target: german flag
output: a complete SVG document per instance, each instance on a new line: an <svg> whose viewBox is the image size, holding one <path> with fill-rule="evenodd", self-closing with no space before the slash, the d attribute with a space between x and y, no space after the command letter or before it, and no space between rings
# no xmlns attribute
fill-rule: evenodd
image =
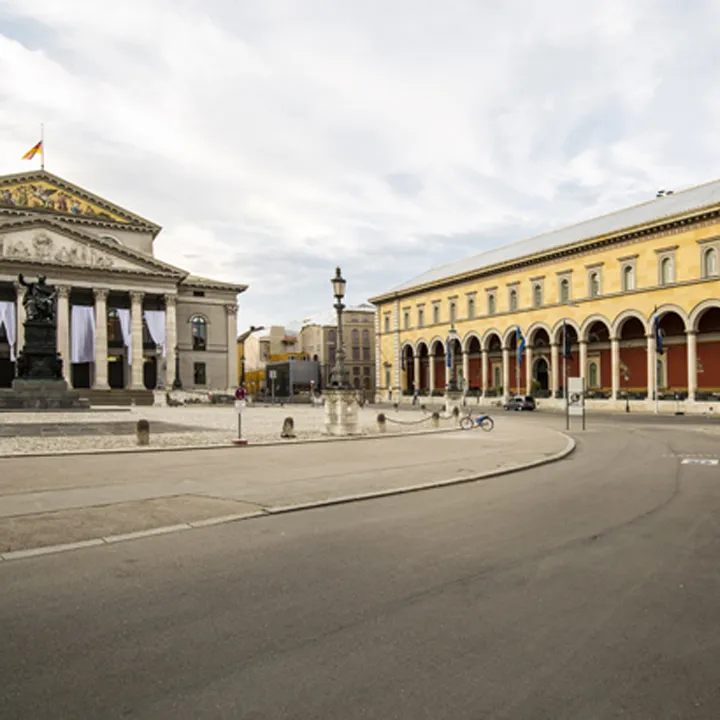
<svg viewBox="0 0 720 720"><path fill-rule="evenodd" d="M23 155L22 159L33 159L37 153L42 153L42 140L36 144L29 150Z"/></svg>

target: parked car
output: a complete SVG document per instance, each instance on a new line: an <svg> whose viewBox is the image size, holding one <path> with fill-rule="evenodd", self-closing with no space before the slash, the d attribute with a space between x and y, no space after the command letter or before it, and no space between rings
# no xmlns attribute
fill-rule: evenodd
<svg viewBox="0 0 720 720"><path fill-rule="evenodd" d="M514 396L507 401L503 406L505 410L511 410L520 411L527 410L531 411L536 409L536 404L535 399L531 396Z"/></svg>

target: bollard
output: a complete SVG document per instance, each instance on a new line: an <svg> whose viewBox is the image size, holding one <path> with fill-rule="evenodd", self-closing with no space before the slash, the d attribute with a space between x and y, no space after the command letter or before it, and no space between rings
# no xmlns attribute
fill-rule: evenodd
<svg viewBox="0 0 720 720"><path fill-rule="evenodd" d="M377 417L377 425L379 433L385 433L387 430L387 426L386 417L383 413L379 413Z"/></svg>
<svg viewBox="0 0 720 720"><path fill-rule="evenodd" d="M438 412L433 412L432 417L432 424L435 429L439 428L440 426L440 417Z"/></svg>
<svg viewBox="0 0 720 720"><path fill-rule="evenodd" d="M150 441L150 433L149 422L145 419L141 419L137 421L136 429L137 441L137 446L148 446Z"/></svg>
<svg viewBox="0 0 720 720"><path fill-rule="evenodd" d="M452 411L453 420L454 420L457 425L459 425L459 417L460 413L459 408L455 406Z"/></svg>
<svg viewBox="0 0 720 720"><path fill-rule="evenodd" d="M285 439L290 439L295 438L294 429L294 421L292 417L286 417L283 423L281 437Z"/></svg>
<svg viewBox="0 0 720 720"><path fill-rule="evenodd" d="M427 409L426 403L425 405L424 403L420 405L420 407L421 411L425 412Z"/></svg>

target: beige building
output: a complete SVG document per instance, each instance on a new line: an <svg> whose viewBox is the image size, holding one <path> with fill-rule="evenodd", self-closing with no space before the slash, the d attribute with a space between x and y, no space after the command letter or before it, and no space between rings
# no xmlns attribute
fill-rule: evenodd
<svg viewBox="0 0 720 720"><path fill-rule="evenodd" d="M365 390L372 395L375 391L375 339L374 318L375 310L372 305L364 304L357 306L350 306L343 313L343 327L347 367L349 380L353 388ZM326 387L336 361L337 345L337 321L335 312L320 316L306 319L300 333L302 350L312 359L320 362L321 387Z"/></svg>
<svg viewBox="0 0 720 720"><path fill-rule="evenodd" d="M0 177L0 387L9 387L15 374L14 361L24 344L24 312L19 273L34 281L40 273L47 276L47 282L57 287L57 348L63 360L63 375L71 386L85 390L90 397L113 393L118 397L171 385L178 379L184 389L225 390L235 386L237 371L237 295L248 288L244 285L219 282L194 276L155 257L153 243L162 228L157 225L43 170Z"/></svg>

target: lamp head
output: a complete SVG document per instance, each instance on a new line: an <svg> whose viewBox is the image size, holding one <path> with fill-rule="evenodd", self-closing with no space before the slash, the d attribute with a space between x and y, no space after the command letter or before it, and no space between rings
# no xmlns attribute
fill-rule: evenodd
<svg viewBox="0 0 720 720"><path fill-rule="evenodd" d="M333 294L338 300L342 300L345 294L345 288L346 282L341 273L341 269L337 266L335 276L331 279L333 290Z"/></svg>

